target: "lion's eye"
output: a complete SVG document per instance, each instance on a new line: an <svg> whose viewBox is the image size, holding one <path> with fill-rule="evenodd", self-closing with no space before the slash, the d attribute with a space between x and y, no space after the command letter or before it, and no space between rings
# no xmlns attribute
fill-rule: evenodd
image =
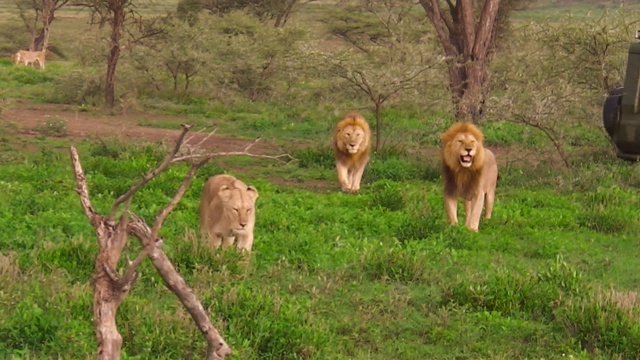
<svg viewBox="0 0 640 360"><path fill-rule="evenodd" d="M233 209L237 214L239 211L239 209L237 208L233 208Z"/></svg>

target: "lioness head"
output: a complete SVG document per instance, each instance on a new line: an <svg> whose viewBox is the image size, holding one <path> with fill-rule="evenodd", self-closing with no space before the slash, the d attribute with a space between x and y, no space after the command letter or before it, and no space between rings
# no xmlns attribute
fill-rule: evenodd
<svg viewBox="0 0 640 360"><path fill-rule="evenodd" d="M249 225L255 210L255 202L258 197L258 193L256 188L252 186L248 186L238 179L231 185L223 185L219 190L218 195L224 207L224 214L228 221L229 226L234 233L242 233L247 231L247 225Z"/></svg>
<svg viewBox="0 0 640 360"><path fill-rule="evenodd" d="M349 113L336 125L335 136L334 142L335 140L337 146L340 151L351 154L355 154L369 150L369 143L370 131L367 123L362 116L356 113Z"/></svg>
<svg viewBox="0 0 640 360"><path fill-rule="evenodd" d="M443 154L443 158L447 166L455 170L462 168L477 170L482 169L484 160L483 133L475 126L468 122L461 122L455 124L449 128L446 132L442 134L442 139L444 143Z"/></svg>

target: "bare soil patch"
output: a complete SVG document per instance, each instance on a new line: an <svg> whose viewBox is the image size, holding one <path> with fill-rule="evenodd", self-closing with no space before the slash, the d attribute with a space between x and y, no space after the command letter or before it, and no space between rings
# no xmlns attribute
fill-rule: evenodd
<svg viewBox="0 0 640 360"><path fill-rule="evenodd" d="M162 129L136 125L137 119L143 118L165 122L171 121L177 123L189 121L183 117L175 115L163 115L140 111L123 114L109 115L96 112L77 112L70 110L67 105L51 104L20 103L3 113L3 121L15 124L22 135L29 136L37 135L32 129L50 119L57 118L66 120L67 137L73 139L97 139L114 137L132 141L163 142L172 142L177 139L180 130ZM204 149L212 151L241 151L255 139L244 139L214 134L201 144ZM258 154L277 154L283 151L279 148L262 140L252 147L251 152ZM193 138L192 143L197 143L209 134L192 132Z"/></svg>

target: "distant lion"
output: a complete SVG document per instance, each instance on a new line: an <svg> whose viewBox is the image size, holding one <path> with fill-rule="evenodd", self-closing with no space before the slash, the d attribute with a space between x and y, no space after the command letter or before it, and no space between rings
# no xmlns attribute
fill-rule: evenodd
<svg viewBox="0 0 640 360"><path fill-rule="evenodd" d="M336 166L339 183L343 192L359 192L362 176L370 157L370 142L371 134L369 126L366 120L359 113L351 112L346 115L336 124L332 139L332 143L336 160Z"/></svg>
<svg viewBox="0 0 640 360"><path fill-rule="evenodd" d="M477 127L468 122L460 122L451 126L441 137L443 141L442 156L442 167L444 186L444 196L445 208L450 224L457 224L457 201L459 197L464 198L465 220L465 226L471 230L477 232L483 207L485 207L485 219L491 219L495 196L495 191L498 178L498 170L496 160L493 152L483 146L484 135Z"/></svg>
<svg viewBox="0 0 640 360"><path fill-rule="evenodd" d="M37 62L41 69L45 69L45 65L46 51L34 51L20 50L11 57L16 65L21 63L27 66Z"/></svg>
<svg viewBox="0 0 640 360"><path fill-rule="evenodd" d="M220 246L226 247L235 244L239 249L250 251L254 240L255 212L256 208L255 204L258 194L256 187L250 186L230 175L223 174L210 177L205 183L199 208L199 216L203 235L216 248Z"/></svg>

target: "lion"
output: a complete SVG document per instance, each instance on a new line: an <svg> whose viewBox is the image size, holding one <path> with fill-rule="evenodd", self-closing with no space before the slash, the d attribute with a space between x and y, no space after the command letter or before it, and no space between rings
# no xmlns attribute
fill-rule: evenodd
<svg viewBox="0 0 640 360"><path fill-rule="evenodd" d="M11 56L13 60L16 65L21 63L27 66L37 62L41 69L45 69L45 65L46 51L36 51L20 50L15 54Z"/></svg>
<svg viewBox="0 0 640 360"><path fill-rule="evenodd" d="M247 185L233 176L225 174L211 176L204 185L199 210L200 223L203 236L217 249L220 245L227 247L235 244L241 250L251 251L254 239L255 213L256 208L255 204L258 197L258 193L255 187Z"/></svg>
<svg viewBox="0 0 640 360"><path fill-rule="evenodd" d="M364 170L370 158L370 142L371 134L369 126L365 118L356 112L352 112L347 114L336 124L332 139L332 144L334 151L338 178L342 192L358 192L360 189L360 184Z"/></svg>
<svg viewBox="0 0 640 360"><path fill-rule="evenodd" d="M464 199L464 207L466 219L465 225L468 229L477 232L483 207L485 207L485 219L491 219L495 197L495 191L498 178L498 169L495 156L492 151L483 147L484 135L477 127L468 122L458 122L450 127L441 137L443 141L442 156L442 168L444 187L444 203L449 222L453 225L457 224L457 199L460 197Z"/></svg>

